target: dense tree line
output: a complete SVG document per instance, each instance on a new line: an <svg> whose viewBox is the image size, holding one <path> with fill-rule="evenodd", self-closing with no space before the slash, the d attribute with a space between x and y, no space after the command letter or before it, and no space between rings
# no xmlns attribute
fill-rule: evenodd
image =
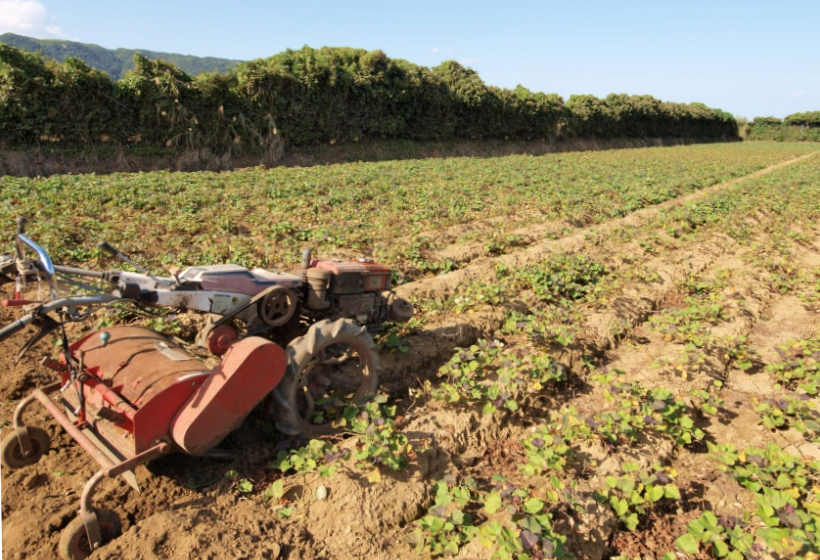
<svg viewBox="0 0 820 560"><path fill-rule="evenodd" d="M589 95L573 96L566 102L556 94L534 93L521 86L513 90L486 85L475 71L450 60L432 69L388 57L380 51L339 48L289 50L269 58L241 63L227 73L204 73L193 77L171 64L134 54L134 68L117 81L73 56L62 63L0 43L0 136L7 145L35 145L42 142L83 145L105 142L177 147L207 147L218 152L262 149L279 135L289 144L297 146L385 138L424 140L497 138L520 140L567 138L678 137L708 140L736 138L738 127L732 115L703 105L664 102L649 96L610 95L603 100Z"/></svg>
<svg viewBox="0 0 820 560"><path fill-rule="evenodd" d="M774 117L756 117L749 125L747 137L751 140L801 141L820 141L820 110L811 112L789 114L784 120Z"/></svg>

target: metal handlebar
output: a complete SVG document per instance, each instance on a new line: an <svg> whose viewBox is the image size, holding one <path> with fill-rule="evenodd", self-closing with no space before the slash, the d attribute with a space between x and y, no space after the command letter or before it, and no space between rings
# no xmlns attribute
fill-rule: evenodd
<svg viewBox="0 0 820 560"><path fill-rule="evenodd" d="M35 251L38 256L40 266L39 268L50 278L54 275L55 269L50 257L44 249L32 240L22 233L18 233L18 238Z"/></svg>
<svg viewBox="0 0 820 560"><path fill-rule="evenodd" d="M33 319L33 315L30 314L16 320L8 325L0 329L0 341L20 330L31 323Z"/></svg>
<svg viewBox="0 0 820 560"><path fill-rule="evenodd" d="M97 295L73 298L63 298L45 302L33 312L21 318L14 321L0 330L0 341L13 334L28 325L32 323L36 316L41 316L61 307L65 307L99 305L121 301L131 301L120 297L108 295Z"/></svg>

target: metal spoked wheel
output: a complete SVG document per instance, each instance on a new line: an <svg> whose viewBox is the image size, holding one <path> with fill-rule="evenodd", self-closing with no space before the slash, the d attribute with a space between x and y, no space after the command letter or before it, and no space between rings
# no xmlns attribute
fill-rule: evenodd
<svg viewBox="0 0 820 560"><path fill-rule="evenodd" d="M34 426L26 427L31 442L32 452L28 455L24 455L16 431L10 434L0 442L0 460L3 466L12 469L19 469L37 463L40 459L50 448L51 439L49 435L44 429Z"/></svg>
<svg viewBox="0 0 820 560"><path fill-rule="evenodd" d="M366 329L349 320L341 319L334 321L321 321L311 326L305 335L294 340L287 346L288 366L285 376L280 384L274 391L273 413L278 429L288 435L308 437L332 433L338 431L331 423L347 402L359 402L369 395L375 394L379 384L378 376L379 368L378 349Z"/></svg>
<svg viewBox="0 0 820 560"><path fill-rule="evenodd" d="M86 528L81 517L75 517L62 532L59 547L59 553L64 560L82 560L90 556L93 550L89 541ZM111 510L100 508L95 510L99 525L103 545L118 537L122 532L122 526L119 516Z"/></svg>

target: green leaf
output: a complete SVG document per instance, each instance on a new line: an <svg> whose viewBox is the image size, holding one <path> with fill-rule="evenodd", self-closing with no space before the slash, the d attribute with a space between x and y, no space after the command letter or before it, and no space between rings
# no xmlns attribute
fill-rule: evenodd
<svg viewBox="0 0 820 560"><path fill-rule="evenodd" d="M492 514L496 512L501 508L502 504L502 500L499 494L495 493L491 493L486 499L485 502L484 507L488 514Z"/></svg>
<svg viewBox="0 0 820 560"><path fill-rule="evenodd" d="M624 478L619 481L618 486L626 495L630 495L635 487L635 483L632 479Z"/></svg>
<svg viewBox="0 0 820 560"><path fill-rule="evenodd" d="M271 484L265 491L262 496L263 500L268 501L272 499L280 499L284 495L284 491L282 479L278 479Z"/></svg>
<svg viewBox="0 0 820 560"><path fill-rule="evenodd" d="M535 514L542 510L545 505L545 501L541 499L535 498L531 498L525 502L524 507L524 511L530 514Z"/></svg>
<svg viewBox="0 0 820 560"><path fill-rule="evenodd" d="M714 554L719 558L725 557L729 553L729 549L725 542L719 539L714 539L712 543Z"/></svg>
<svg viewBox="0 0 820 560"><path fill-rule="evenodd" d="M649 495L651 502L656 502L663 498L665 493L663 487L657 486L653 486L649 492Z"/></svg>
<svg viewBox="0 0 820 560"><path fill-rule="evenodd" d="M679 490L677 486L673 484L670 484L663 487L664 489L664 497L671 499L680 500L681 496Z"/></svg>
<svg viewBox="0 0 820 560"><path fill-rule="evenodd" d="M712 529L716 528L718 524L718 520L716 516L712 512L707 510L703 512L702 517L708 524L708 527Z"/></svg>
<svg viewBox="0 0 820 560"><path fill-rule="evenodd" d="M619 517L623 516L627 513L628 509L628 502L624 499L618 499L613 497L611 501L613 507L616 513Z"/></svg>
<svg viewBox="0 0 820 560"><path fill-rule="evenodd" d="M675 541L675 545L682 551L688 555L693 556L697 554L699 550L699 545L696 539L692 535L687 533L680 537Z"/></svg>

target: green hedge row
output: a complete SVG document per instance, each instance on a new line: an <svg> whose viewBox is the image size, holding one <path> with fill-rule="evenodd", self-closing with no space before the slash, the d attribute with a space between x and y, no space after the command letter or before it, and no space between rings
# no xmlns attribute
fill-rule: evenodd
<svg viewBox="0 0 820 560"><path fill-rule="evenodd" d="M513 90L487 86L474 71L451 60L431 69L387 56L380 51L339 48L289 50L269 58L242 63L226 74L207 73L192 77L169 64L135 55L135 69L116 82L75 57L60 63L0 43L0 136L8 146L34 145L46 142L79 145L106 142L192 148L207 147L217 152L266 149L279 136L289 145L299 146L380 138L427 140L490 138L524 140L569 137L683 137L708 140L737 138L737 125L732 115L703 105L663 102L648 96L611 95L603 100L589 95L573 96L566 102L556 94L533 93L521 86Z"/></svg>
<svg viewBox="0 0 820 560"><path fill-rule="evenodd" d="M757 117L749 124L747 138L753 140L798 141L811 141L820 142L820 111L797 113L789 115L783 120L773 117Z"/></svg>

